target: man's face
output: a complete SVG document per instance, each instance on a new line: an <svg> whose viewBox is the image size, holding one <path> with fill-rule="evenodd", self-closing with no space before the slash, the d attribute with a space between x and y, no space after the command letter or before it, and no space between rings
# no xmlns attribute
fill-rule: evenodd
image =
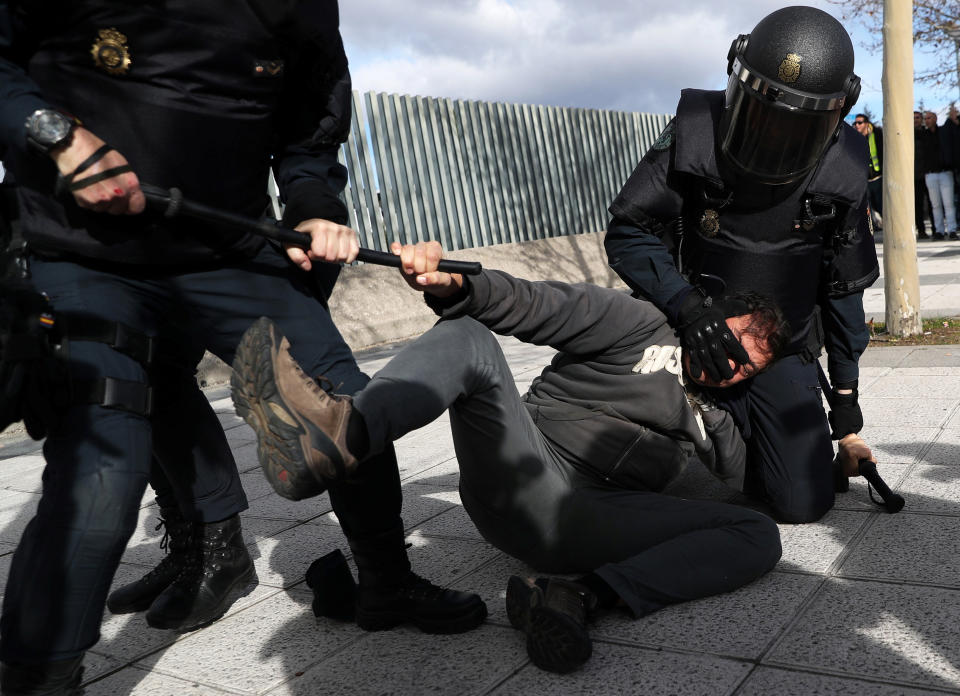
<svg viewBox="0 0 960 696"><path fill-rule="evenodd" d="M960 118L960 113L955 105L951 105L950 107L948 116L951 121L957 122Z"/></svg>
<svg viewBox="0 0 960 696"><path fill-rule="evenodd" d="M868 136L868 121L863 117L856 117L854 121L854 126L859 133L864 136Z"/></svg>
<svg viewBox="0 0 960 696"><path fill-rule="evenodd" d="M914 125L915 129L920 129L922 126L922 115L918 112L914 112Z"/></svg>
<svg viewBox="0 0 960 696"><path fill-rule="evenodd" d="M937 115L930 111L924 113L923 120L924 118L924 123L927 129L932 129L936 128L937 124Z"/></svg>
<svg viewBox="0 0 960 696"><path fill-rule="evenodd" d="M744 333L744 329L750 326L752 315L742 315L726 319L727 326L746 351L750 359L751 363L735 366L734 361L728 359L731 369L735 369L734 375L730 378L718 382L711 379L705 370L698 378L690 377L689 372L689 357L685 352L683 358L684 370L687 377L696 383L704 386L722 388L731 386L750 378L767 367L770 361L770 354L762 349L753 333Z"/></svg>

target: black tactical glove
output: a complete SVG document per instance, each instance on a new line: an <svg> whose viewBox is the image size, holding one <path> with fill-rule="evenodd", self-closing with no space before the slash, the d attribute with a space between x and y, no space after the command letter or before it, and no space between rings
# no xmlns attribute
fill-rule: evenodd
<svg viewBox="0 0 960 696"><path fill-rule="evenodd" d="M863 419L861 410L858 403L858 381L849 383L838 384L833 390L832 398L830 402L831 409L828 419L832 432L832 438L838 440L851 433L857 433L863 428ZM852 393L848 394L838 393L837 389L852 389Z"/></svg>
<svg viewBox="0 0 960 696"><path fill-rule="evenodd" d="M691 377L699 378L704 371L715 382L733 377L734 372L727 359L731 359L738 365L749 363L749 355L727 326L725 318L749 313L745 303L727 298L714 298L708 295L700 287L695 287L684 300L678 313L677 329L683 349L689 357L689 372Z"/></svg>

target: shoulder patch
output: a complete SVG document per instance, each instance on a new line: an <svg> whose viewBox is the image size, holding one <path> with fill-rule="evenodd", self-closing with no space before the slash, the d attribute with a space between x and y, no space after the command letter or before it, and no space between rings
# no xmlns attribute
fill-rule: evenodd
<svg viewBox="0 0 960 696"><path fill-rule="evenodd" d="M671 120L660 134L653 144L652 149L660 151L666 150L670 148L675 138L676 127L675 123L675 119L671 119Z"/></svg>

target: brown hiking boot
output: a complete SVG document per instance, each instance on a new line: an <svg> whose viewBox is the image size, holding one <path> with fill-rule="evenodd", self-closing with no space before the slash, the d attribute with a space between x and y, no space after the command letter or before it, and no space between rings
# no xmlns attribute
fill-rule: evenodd
<svg viewBox="0 0 960 696"><path fill-rule="evenodd" d="M233 401L237 412L256 432L258 440L258 458L267 479L277 493L286 498L296 500L317 495L325 490L325 478L341 479L356 469L357 461L346 447L346 434L352 403L350 397L328 394L302 370L289 353L289 342L268 318L262 316L245 333L236 351L231 382Z"/></svg>

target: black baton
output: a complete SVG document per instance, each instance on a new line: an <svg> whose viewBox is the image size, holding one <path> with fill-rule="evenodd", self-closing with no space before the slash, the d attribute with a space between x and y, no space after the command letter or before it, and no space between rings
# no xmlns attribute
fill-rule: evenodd
<svg viewBox="0 0 960 696"><path fill-rule="evenodd" d="M308 249L311 243L311 236L306 233L278 226L264 220L257 220L185 199L179 189L173 188L168 190L148 184L141 183L141 189L148 203L162 209L164 216L170 218L180 215L238 229L253 234L284 243ZM393 254L364 248L360 248L357 260L368 263L401 268L401 258ZM439 262L438 270L443 272L476 275L482 271L482 265L478 262L469 262L444 259Z"/></svg>
<svg viewBox="0 0 960 696"><path fill-rule="evenodd" d="M892 491L879 474L875 463L868 459L860 459L858 463L858 473L868 481L868 492L872 502L883 507L891 514L898 512L905 506L905 499ZM849 479L843 471L839 453L833 462L835 490L839 492L847 492L849 488ZM819 362L817 362L818 381L830 407L833 408L833 391ZM870 486L880 495L882 502L875 501Z"/></svg>

